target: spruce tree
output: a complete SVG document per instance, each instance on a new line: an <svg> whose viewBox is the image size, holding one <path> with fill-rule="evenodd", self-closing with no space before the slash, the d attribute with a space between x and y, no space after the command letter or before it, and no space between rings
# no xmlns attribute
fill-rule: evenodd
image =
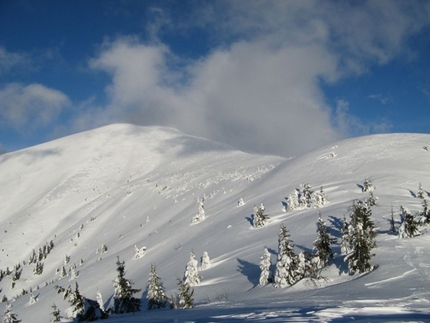
<svg viewBox="0 0 430 323"><path fill-rule="evenodd" d="M264 215L265 208L262 202L259 207L254 206L253 223L253 227L258 228L264 227L265 226L267 221L269 218L265 213Z"/></svg>
<svg viewBox="0 0 430 323"><path fill-rule="evenodd" d="M370 259L375 255L370 252L375 246L375 241L374 224L371 218L372 213L370 208L364 203L355 201L352 206L351 219L351 228L350 232L351 242L351 251L346 258L351 273L361 273L369 271L373 269L373 267L370 263Z"/></svg>
<svg viewBox="0 0 430 323"><path fill-rule="evenodd" d="M415 236L418 232L418 226L414 217L407 209L402 206L401 207L401 223L399 229L399 236L402 238L406 236L407 237L411 238Z"/></svg>
<svg viewBox="0 0 430 323"><path fill-rule="evenodd" d="M421 183L419 183L419 187L417 193L416 197L417 195L417 197L422 199L426 198L424 196L424 189L423 191Z"/></svg>
<svg viewBox="0 0 430 323"><path fill-rule="evenodd" d="M294 252L294 244L289 238L288 230L286 228L283 224L281 224L278 241L278 258L276 266L276 271L274 281L274 287L281 288L295 283L297 279L298 260L297 256Z"/></svg>
<svg viewBox="0 0 430 323"><path fill-rule="evenodd" d="M194 307L194 298L193 300L194 289L187 283L178 278L179 294L179 303L177 306L182 309L189 309Z"/></svg>
<svg viewBox="0 0 430 323"><path fill-rule="evenodd" d="M369 180L371 179L366 178L363 183L363 192L370 192L374 190L374 188L372 182Z"/></svg>
<svg viewBox="0 0 430 323"><path fill-rule="evenodd" d="M260 257L260 262L259 264L261 272L260 273L259 284L260 286L264 286L268 284L272 279L270 276L271 276L271 269L270 269L272 264L271 261L271 256L267 248L264 248L264 251L263 256Z"/></svg>
<svg viewBox="0 0 430 323"><path fill-rule="evenodd" d="M343 224L341 230L341 252L343 255L347 255L350 251L350 246L351 242L350 231L349 229L350 225L344 214L343 219Z"/></svg>
<svg viewBox="0 0 430 323"><path fill-rule="evenodd" d="M44 264L41 262L37 261L34 269L33 272L35 275L39 275L43 273L43 268Z"/></svg>
<svg viewBox="0 0 430 323"><path fill-rule="evenodd" d="M333 259L333 254L332 250L331 245L338 240L330 237L328 230L324 221L321 216L321 212L318 212L317 231L318 236L317 237L313 244L316 251L315 256L319 258L318 262L322 268L326 264L329 258Z"/></svg>
<svg viewBox="0 0 430 323"><path fill-rule="evenodd" d="M6 307L3 316L3 322L6 323L18 323L22 321L17 319L17 315L12 311L12 304L8 302L6 305Z"/></svg>
<svg viewBox="0 0 430 323"><path fill-rule="evenodd" d="M141 302L139 298L133 297L133 294L140 292L140 289L133 289L132 286L134 283L130 280L125 278L125 261L120 262L119 257L116 263L117 267L118 276L114 282L114 306L112 312L116 314L120 314L140 311Z"/></svg>
<svg viewBox="0 0 430 323"><path fill-rule="evenodd" d="M427 199L424 199L422 204L423 208L423 212L421 213L423 220L423 224L430 224L430 210L429 208Z"/></svg>
<svg viewBox="0 0 430 323"><path fill-rule="evenodd" d="M184 273L185 279L185 283L189 284L192 287L200 284L200 279L203 278L199 275L198 270L198 262L195 258L195 255L192 250L190 253L190 259L188 263L187 264L185 274Z"/></svg>
<svg viewBox="0 0 430 323"><path fill-rule="evenodd" d="M160 278L156 272L156 265L152 264L147 286L147 290L148 289L146 298L148 299L148 303L147 310L160 309L166 307L166 298L165 291Z"/></svg>
<svg viewBox="0 0 430 323"><path fill-rule="evenodd" d="M52 306L52 310L51 314L52 318L51 322L53 323L60 322L62 317L61 317L59 308L57 307L55 303L54 302Z"/></svg>

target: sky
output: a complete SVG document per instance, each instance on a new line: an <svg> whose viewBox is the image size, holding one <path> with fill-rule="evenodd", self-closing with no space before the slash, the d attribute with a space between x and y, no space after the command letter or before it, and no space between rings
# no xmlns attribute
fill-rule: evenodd
<svg viewBox="0 0 430 323"><path fill-rule="evenodd" d="M225 143L248 152L286 156L295 156L341 139L371 134L404 132L430 133L430 1L396 0L351 1L333 0L178 1L78 0L0 0L0 152L10 152L75 133L114 123L124 122L147 126L156 125L172 127L189 134Z"/></svg>

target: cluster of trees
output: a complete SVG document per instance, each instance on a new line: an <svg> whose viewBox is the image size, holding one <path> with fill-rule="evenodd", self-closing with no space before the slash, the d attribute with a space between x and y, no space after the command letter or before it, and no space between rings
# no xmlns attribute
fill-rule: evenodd
<svg viewBox="0 0 430 323"><path fill-rule="evenodd" d="M324 206L328 202L325 196L322 185L319 191L313 191L308 183L303 183L305 184L300 185L300 188L296 189L288 196L287 201L284 206L284 211L290 211L307 208L318 208Z"/></svg>

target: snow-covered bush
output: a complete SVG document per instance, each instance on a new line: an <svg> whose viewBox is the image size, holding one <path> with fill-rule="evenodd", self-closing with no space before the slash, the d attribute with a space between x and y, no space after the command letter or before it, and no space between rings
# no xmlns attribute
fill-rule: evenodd
<svg viewBox="0 0 430 323"><path fill-rule="evenodd" d="M371 179L366 178L363 183L363 192L370 192L374 190L374 188L372 182L369 180Z"/></svg>
<svg viewBox="0 0 430 323"><path fill-rule="evenodd" d="M240 198L238 202L237 203L238 208L239 207L245 205L245 203L243 199L244 198Z"/></svg>
<svg viewBox="0 0 430 323"><path fill-rule="evenodd" d="M138 248L135 244L134 249L135 253L134 257L135 259L139 259L143 257L146 254L147 248L148 247L144 246L140 248Z"/></svg>
<svg viewBox="0 0 430 323"><path fill-rule="evenodd" d="M269 218L265 213L264 215L265 208L262 202L259 207L254 206L254 212L252 220L253 226L255 228L260 228L265 226L267 221Z"/></svg>

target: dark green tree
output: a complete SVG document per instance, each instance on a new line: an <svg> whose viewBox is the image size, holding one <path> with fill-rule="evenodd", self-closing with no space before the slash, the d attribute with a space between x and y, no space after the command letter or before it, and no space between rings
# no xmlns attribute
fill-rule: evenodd
<svg viewBox="0 0 430 323"><path fill-rule="evenodd" d="M140 292L142 290L132 288L134 283L130 280L125 278L125 261L120 262L119 257L116 263L117 267L118 276L114 282L114 306L112 310L113 313L118 314L140 311L141 303L140 299L133 297L133 294Z"/></svg>
<svg viewBox="0 0 430 323"><path fill-rule="evenodd" d="M318 264L320 268L324 266L327 262L329 258L333 259L333 254L332 250L331 245L337 241L337 239L330 237L329 233L329 229L326 225L325 221L322 218L321 213L322 212L318 211L317 232L317 238L313 243L315 252L316 250L315 256L319 258Z"/></svg>

